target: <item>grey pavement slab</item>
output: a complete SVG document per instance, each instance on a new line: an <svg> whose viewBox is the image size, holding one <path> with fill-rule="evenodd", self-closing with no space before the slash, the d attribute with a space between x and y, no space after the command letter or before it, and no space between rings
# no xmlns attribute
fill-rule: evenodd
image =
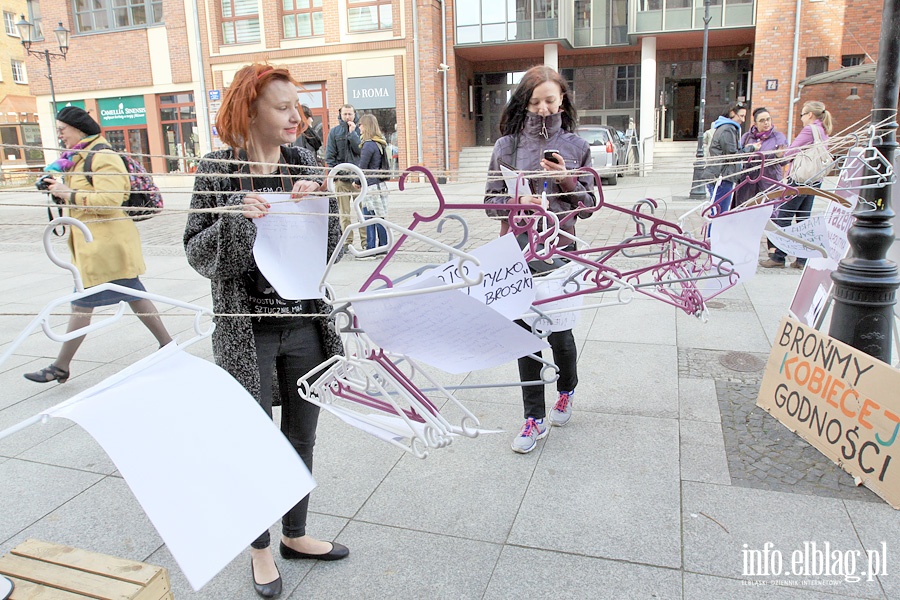
<svg viewBox="0 0 900 600"><path fill-rule="evenodd" d="M720 423L721 419L714 380L683 377L678 380L679 408L680 418L697 421L702 421L714 423Z"/></svg>
<svg viewBox="0 0 900 600"><path fill-rule="evenodd" d="M470 402L468 406L484 425L504 423L504 433L482 435L473 439L464 437L454 440L448 448L434 452L424 461L405 454L372 494L357 516L364 521L495 543L503 543L508 535L537 462L537 453L521 456L508 449L511 439L519 430L522 420L518 414L499 406ZM453 482L452 494L445 484L451 478Z"/></svg>
<svg viewBox="0 0 900 600"><path fill-rule="evenodd" d="M900 572L897 568L897 548L900 548L900 530L897 511L884 503L880 503L845 500L844 503L854 527L867 553L865 562L868 572L876 571L878 580L881 584L887 598L900 598ZM879 557L886 555L886 559L881 562L882 569L869 569L868 552L873 552L872 567L876 566L874 558L876 551Z"/></svg>
<svg viewBox="0 0 900 600"><path fill-rule="evenodd" d="M633 300L627 304L602 308L596 311L593 324L587 336L587 340L596 341L617 342L628 341L638 344L649 344L674 346L676 342L675 316L678 309L667 304L636 294ZM604 298L611 295L605 293Z"/></svg>
<svg viewBox="0 0 900 600"><path fill-rule="evenodd" d="M792 582L790 587L804 587L802 580L839 580L843 578L806 575L791 563L795 552L812 556L811 542L823 549L826 542L836 551L865 554L843 501L829 498L691 482L684 482L682 487L684 568L689 571L730 578L767 582L777 579ZM852 585L852 597L883 598L878 581L860 581ZM749 551L763 551L767 545L771 551L762 562L770 566L769 575L762 575L762 568L752 571ZM776 550L782 558L781 567L777 564ZM851 593L848 587L843 587L844 593Z"/></svg>
<svg viewBox="0 0 900 600"><path fill-rule="evenodd" d="M480 541L354 521L345 528L337 540L351 547L351 556L342 561L317 563L288 598L292 600L348 598L444 599L473 598L481 597L487 586L501 550L501 546Z"/></svg>
<svg viewBox="0 0 900 600"><path fill-rule="evenodd" d="M107 475L116 472L116 467L107 454L85 430L78 426L72 426L43 442L32 447L18 455L20 459L78 470Z"/></svg>
<svg viewBox="0 0 900 600"><path fill-rule="evenodd" d="M208 583L200 591L194 591L182 573L167 547L163 545L144 560L149 563L168 568L173 595L177 600L197 600L254 599L258 597L251 584L250 563L249 551L242 552ZM304 560L289 561L281 559L278 553L278 544L281 534L281 523L276 523L269 530L276 562L284 582L284 591L281 597L285 598L300 585L310 570L316 565L316 561ZM321 539L335 539L347 524L345 520L327 516L322 516L311 512L308 518L309 533ZM346 564L349 559L338 562Z"/></svg>
<svg viewBox="0 0 900 600"><path fill-rule="evenodd" d="M310 510L350 518L357 514L401 458L403 451L355 428L348 427L333 415L322 410L318 424L313 475L318 485L310 495Z"/></svg>
<svg viewBox="0 0 900 600"><path fill-rule="evenodd" d="M694 317L681 313L677 317L678 347L684 347L734 351L757 352L768 352L771 346L765 334L758 317L752 310L737 312L716 311L711 317L709 322L705 323Z"/></svg>
<svg viewBox="0 0 900 600"><path fill-rule="evenodd" d="M679 514L678 432L676 420L630 416L578 413L578 409L568 425L552 431L540 451L540 461L531 480L508 540L511 544L676 568L681 567L680 519Z"/></svg>
<svg viewBox="0 0 900 600"><path fill-rule="evenodd" d="M14 539L0 546L0 552L5 552L23 539L51 540L55 543L80 548L89 548L93 551L133 560L142 561L163 544L161 539L124 480L117 477L106 477L72 498L16 535Z"/></svg>
<svg viewBox="0 0 900 600"><path fill-rule="evenodd" d="M102 475L47 465L16 459L12 459L0 464L0 479L3 483L4 492L0 504L0 541L5 541L18 534L103 478Z"/></svg>
<svg viewBox="0 0 900 600"><path fill-rule="evenodd" d="M677 570L667 569L637 564L505 545L484 596L484 600L502 600L521 595L559 599L619 600L624 598L639 599L680 600L682 596L681 573ZM527 565L527 572L523 572L523 565Z"/></svg>
<svg viewBox="0 0 900 600"><path fill-rule="evenodd" d="M683 419L680 423L680 454L681 480L723 484L727 485L731 483L721 424Z"/></svg>
<svg viewBox="0 0 900 600"><path fill-rule="evenodd" d="M678 361L675 346L670 346L619 342L615 343L588 341L580 354L578 362L579 385L576 391L576 409L593 411L674 418L678 416ZM628 372L629 377L624 378L617 375Z"/></svg>

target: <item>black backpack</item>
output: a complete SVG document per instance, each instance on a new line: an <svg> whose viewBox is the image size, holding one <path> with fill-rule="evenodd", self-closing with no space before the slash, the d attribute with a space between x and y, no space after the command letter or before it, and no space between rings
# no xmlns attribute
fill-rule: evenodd
<svg viewBox="0 0 900 600"><path fill-rule="evenodd" d="M159 189L153 181L152 176L144 169L143 165L128 155L116 153L123 161L129 176L131 193L122 204L123 210L135 221L145 220L153 216L163 208L163 199ZM97 144L91 148L83 167L87 181L93 186L92 171L92 160L95 153L101 150L113 150L108 144Z"/></svg>

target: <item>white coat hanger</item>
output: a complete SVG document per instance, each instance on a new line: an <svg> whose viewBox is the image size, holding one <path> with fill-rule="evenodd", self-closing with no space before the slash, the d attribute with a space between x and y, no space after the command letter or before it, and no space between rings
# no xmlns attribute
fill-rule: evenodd
<svg viewBox="0 0 900 600"><path fill-rule="evenodd" d="M73 277L76 292L56 299L48 303L0 356L0 365L23 343L32 332L40 326L48 337L54 341L63 342L79 337L108 326L119 320L124 313L125 301L120 302L116 312L112 315L70 332L58 334L53 331L49 323L53 310L59 306L104 290L118 291L134 297L147 299L160 304L167 304L188 309L195 312L194 324L195 336L185 342L177 344L179 348L184 348L210 336L216 327L212 319L213 313L207 308L163 296L110 283L101 284L85 290L79 271L73 264L58 257L51 245L50 238L53 229L59 225L68 225L78 228L84 235L86 241L92 243L92 237L90 231L84 223L71 217L58 217L50 222L44 230L43 239L44 248L51 262L70 272ZM41 420L42 415L37 415L0 432L0 440ZM204 325L203 318L208 316L209 322ZM170 346L166 347L156 352L161 352Z"/></svg>

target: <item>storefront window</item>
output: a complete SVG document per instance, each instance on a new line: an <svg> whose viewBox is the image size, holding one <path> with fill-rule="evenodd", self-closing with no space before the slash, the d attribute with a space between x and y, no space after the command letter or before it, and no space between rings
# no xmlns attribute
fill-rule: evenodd
<svg viewBox="0 0 900 600"><path fill-rule="evenodd" d="M196 159L198 155L198 131L195 107L192 93L164 95L159 96L160 116L166 160L167 172L192 172L196 167Z"/></svg>

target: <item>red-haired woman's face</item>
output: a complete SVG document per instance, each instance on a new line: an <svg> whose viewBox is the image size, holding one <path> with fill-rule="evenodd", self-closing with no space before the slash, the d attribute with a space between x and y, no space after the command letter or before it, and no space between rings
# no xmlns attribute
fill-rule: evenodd
<svg viewBox="0 0 900 600"><path fill-rule="evenodd" d="M255 104L255 115L250 122L250 136L256 144L271 145L278 146L295 141L301 120L296 87L288 81L274 80L264 87Z"/></svg>

